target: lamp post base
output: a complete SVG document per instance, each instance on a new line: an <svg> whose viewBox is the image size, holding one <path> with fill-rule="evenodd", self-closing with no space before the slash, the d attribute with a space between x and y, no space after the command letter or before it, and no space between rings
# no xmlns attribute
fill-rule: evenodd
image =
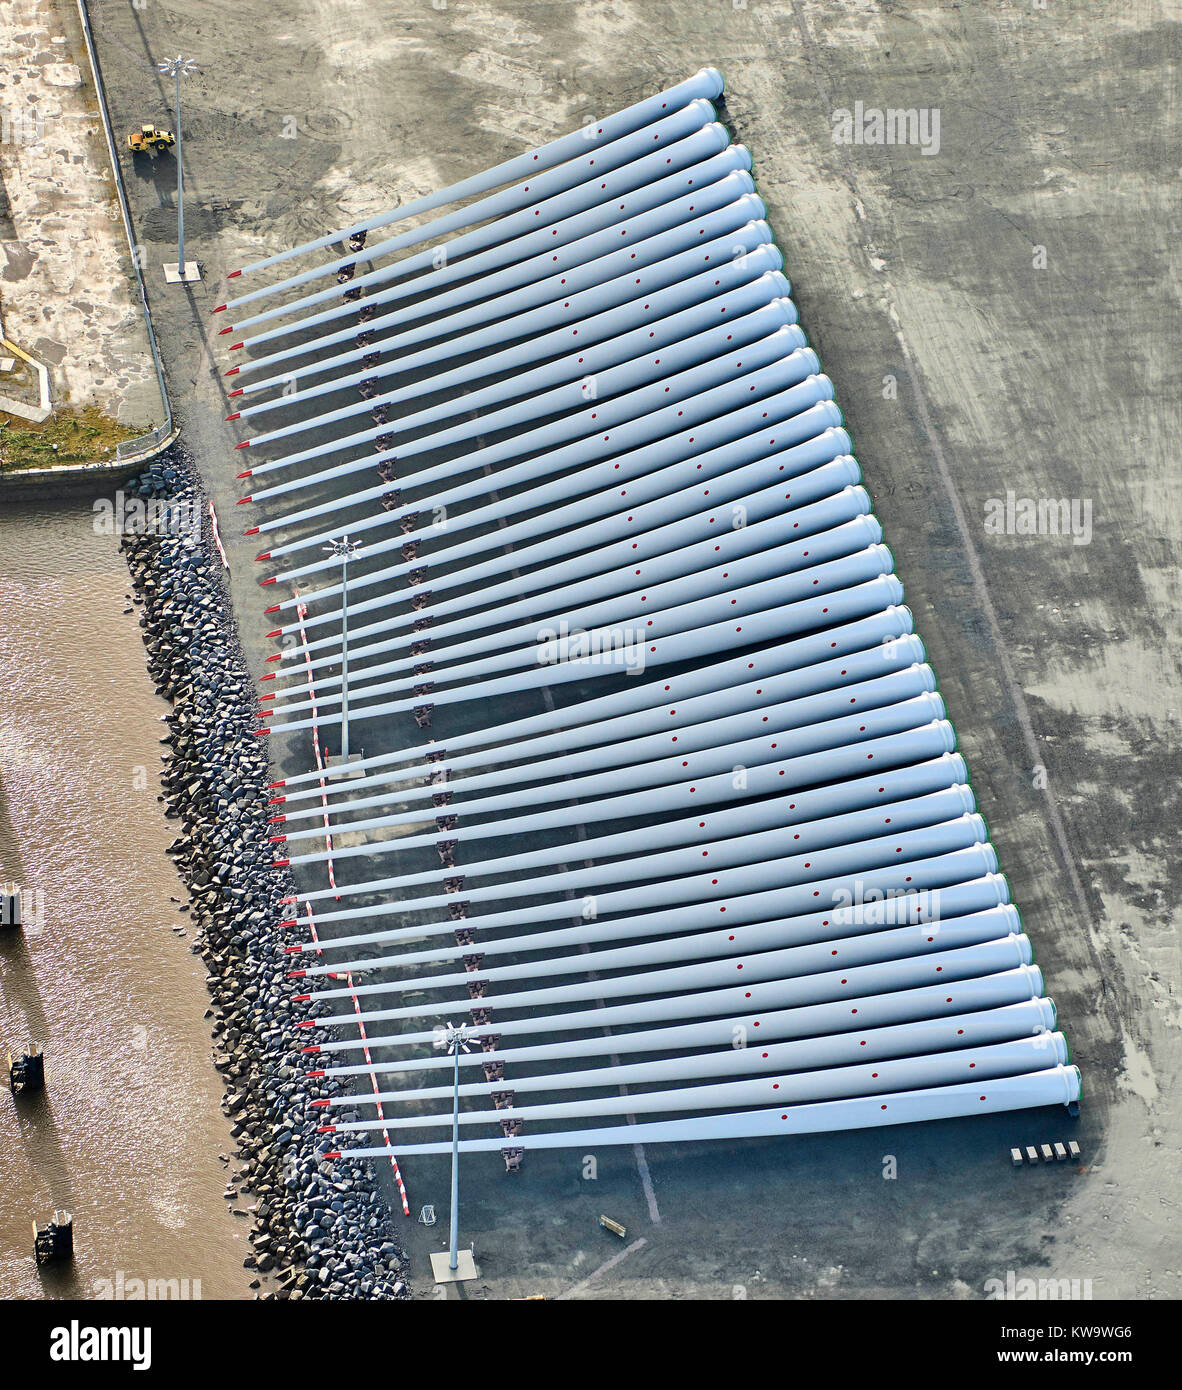
<svg viewBox="0 0 1182 1390"><path fill-rule="evenodd" d="M187 260L182 273L178 263L163 263L165 282L169 284L190 283L200 282L204 277L198 262Z"/></svg>
<svg viewBox="0 0 1182 1390"><path fill-rule="evenodd" d="M430 1254L432 1269L436 1284L454 1283L475 1280L479 1276L472 1251L460 1249L457 1253L458 1268L454 1272L449 1268L450 1252L438 1252Z"/></svg>
<svg viewBox="0 0 1182 1390"><path fill-rule="evenodd" d="M325 766L338 772L338 777L333 779L363 777L367 770L355 765L362 762L365 756L364 750L351 751L347 758L343 758L338 754L325 754Z"/></svg>

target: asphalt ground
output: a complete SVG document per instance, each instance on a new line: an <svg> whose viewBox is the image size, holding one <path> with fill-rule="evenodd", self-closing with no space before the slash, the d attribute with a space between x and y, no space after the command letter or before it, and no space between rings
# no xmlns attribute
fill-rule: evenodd
<svg viewBox="0 0 1182 1390"><path fill-rule="evenodd" d="M1178 686L1177 256L1170 217L1178 127L1174 72L1179 26L1166 5L831 5L679 0L430 6L424 0L128 4L104 0L90 6L116 128L165 117L170 97L152 64L182 51L202 66L185 87L186 230L206 283L165 290L158 268L176 249L171 169L126 170L176 410L223 522L242 639L260 674L271 651L254 543L238 536L239 462L216 306L228 270L467 175L714 64L728 80L724 117L749 148L806 331L829 373L970 767L975 790L1086 1083L1081 1119L1045 1112L801 1140L600 1152L592 1181L578 1152L530 1155L521 1174L506 1175L496 1154L464 1161L461 1238L474 1241L483 1280L464 1297L976 1297L1005 1273L1090 1281L1093 1297L1177 1296L1182 1283L1177 1214L1179 1165ZM862 104L939 110L939 150L835 142L833 113ZM986 521L1005 496L1075 500L1090 536L995 534ZM1073 1136L1084 1149L1081 1166L1012 1170L1009 1146ZM403 1166L414 1210L427 1201L447 1220L447 1163L420 1159ZM418 1289L432 1296L421 1258L445 1233L407 1225ZM408 742L410 722L361 730L367 754ZM273 742L278 775L310 766L307 741ZM462 707L434 719L435 737L466 727ZM596 1224L602 1212L628 1226L623 1244ZM383 859L411 871L434 866L408 854ZM538 708L524 699L497 710L501 719ZM375 865L358 858L347 873L368 879Z"/></svg>

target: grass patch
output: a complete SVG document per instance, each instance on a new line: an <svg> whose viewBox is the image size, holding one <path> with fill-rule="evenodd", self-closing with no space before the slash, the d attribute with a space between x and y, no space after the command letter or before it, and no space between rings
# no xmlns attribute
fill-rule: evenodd
<svg viewBox="0 0 1182 1390"><path fill-rule="evenodd" d="M0 411L0 472L8 473L27 469L88 464L113 460L119 444L148 433L149 427L124 426L92 406L79 411L59 410L39 425Z"/></svg>

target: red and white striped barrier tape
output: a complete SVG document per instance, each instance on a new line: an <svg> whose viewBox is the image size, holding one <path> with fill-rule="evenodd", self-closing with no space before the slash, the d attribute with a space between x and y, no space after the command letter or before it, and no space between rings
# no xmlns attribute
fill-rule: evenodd
<svg viewBox="0 0 1182 1390"><path fill-rule="evenodd" d="M220 530L213 500L209 501L209 512L212 528L212 534L224 568L227 572L230 568L228 560L220 535Z"/></svg>
<svg viewBox="0 0 1182 1390"><path fill-rule="evenodd" d="M410 1209L407 1193L396 1157L391 1150L390 1159L393 1173L400 1194L404 1215L410 1216ZM364 1055L366 1063L372 1067L372 1056L368 1046L366 1029L361 1017L360 1003L356 993L351 993L352 1001L361 1038L364 1044ZM311 935L314 942L319 941L311 905L306 900L305 908L308 915ZM371 1070L369 1074L374 1095L381 1094L375 1073ZM387 1148L391 1148L390 1132L384 1126L381 1132ZM344 977L351 992L354 988L352 972L346 972ZM378 1118L384 1120L384 1110L380 1100L375 1102Z"/></svg>
<svg viewBox="0 0 1182 1390"><path fill-rule="evenodd" d="M316 718L314 687L304 621L308 613L302 602L297 605L297 613L309 679L308 686L314 722ZM325 781L322 777L320 782L324 812L325 839L329 857L327 863L329 881L332 887L336 885L331 854L332 848ZM400 1194L404 1215L410 1216L409 1201L396 1157L391 1151L390 1158L392 1169ZM364 1047L364 1056L367 1064L372 1066L372 1057L368 1047L365 1026L360 1017L361 1009L357 995L353 993L351 997ZM313 721L313 745L317 768L323 772L324 764L316 725ZM319 940L310 903L305 902L305 906L309 921L311 935L314 942ZM371 1070L369 1074L375 1096L381 1091L375 1073ZM378 1119L385 1119L382 1104L379 1100L376 1104ZM345 976L348 987L352 992L354 984L351 972L347 972ZM391 1142L388 1130L383 1128L382 1133L388 1148Z"/></svg>

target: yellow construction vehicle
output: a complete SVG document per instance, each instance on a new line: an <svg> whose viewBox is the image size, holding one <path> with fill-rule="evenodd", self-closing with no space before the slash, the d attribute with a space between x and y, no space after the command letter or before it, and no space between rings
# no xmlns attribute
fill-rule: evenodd
<svg viewBox="0 0 1182 1390"><path fill-rule="evenodd" d="M171 131L146 124L128 134L127 139L128 148L134 153L147 153L154 156L157 152L169 148L175 144L175 137Z"/></svg>

